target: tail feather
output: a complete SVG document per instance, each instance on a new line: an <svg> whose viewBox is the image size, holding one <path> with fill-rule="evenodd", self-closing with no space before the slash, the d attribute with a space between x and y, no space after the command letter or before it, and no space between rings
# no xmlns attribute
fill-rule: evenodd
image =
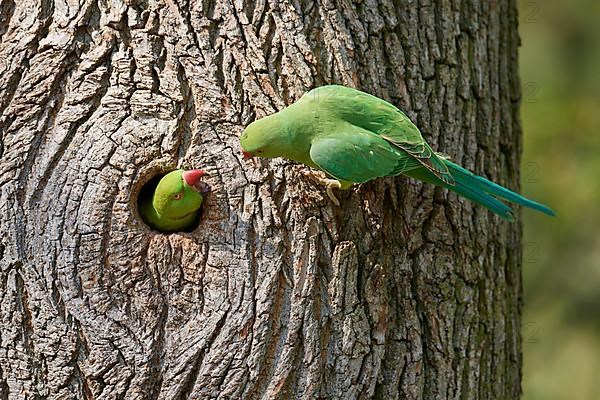
<svg viewBox="0 0 600 400"><path fill-rule="evenodd" d="M404 173L407 175L437 185L445 187L468 199L486 207L503 218L510 221L514 221L514 215L512 209L497 198L510 201L539 211L552 216L556 214L548 207L524 197L482 177L474 174L456 164L444 159L444 162L447 166L455 181L454 185L446 184L425 168L418 168Z"/></svg>
<svg viewBox="0 0 600 400"><path fill-rule="evenodd" d="M473 173L452 162L445 160L445 161L456 181L471 187L476 188L486 193L536 210L551 216L556 215L550 208L544 205L526 198L506 188Z"/></svg>
<svg viewBox="0 0 600 400"><path fill-rule="evenodd" d="M514 216L511 208L494 197L482 191L472 188L457 180L455 186L449 188L462 196L482 205L486 207L504 219L510 221L514 221Z"/></svg>

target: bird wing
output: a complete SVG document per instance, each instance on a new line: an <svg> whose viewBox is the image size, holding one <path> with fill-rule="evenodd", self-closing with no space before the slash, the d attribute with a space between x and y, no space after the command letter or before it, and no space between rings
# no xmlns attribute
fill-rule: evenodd
<svg viewBox="0 0 600 400"><path fill-rule="evenodd" d="M355 89L337 85L329 85L312 90L307 95L308 100L315 102L318 108L324 107L328 112L345 121L374 133L412 156L422 165L447 184L454 185L454 180L442 157L435 153L425 141L419 130L403 112L389 102L364 92Z"/></svg>
<svg viewBox="0 0 600 400"><path fill-rule="evenodd" d="M391 143L399 147L417 159L419 163L420 163L442 181L450 185L454 185L455 181L447 166L442 158L432 150L430 146L423 140L419 143L411 143L403 141L394 131L392 127L391 130L393 132L380 134L380 136L387 140Z"/></svg>
<svg viewBox="0 0 600 400"><path fill-rule="evenodd" d="M318 167L338 180L360 183L368 181L379 177L396 175L422 166L416 159L406 152L396 148L385 140L370 132L358 127L347 124L335 133L322 137L316 138L312 143L310 151L310 158Z"/></svg>

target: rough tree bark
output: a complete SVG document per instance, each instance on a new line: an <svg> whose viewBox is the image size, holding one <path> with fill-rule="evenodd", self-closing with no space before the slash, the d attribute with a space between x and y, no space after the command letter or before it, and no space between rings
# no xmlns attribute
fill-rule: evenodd
<svg viewBox="0 0 600 400"><path fill-rule="evenodd" d="M404 178L378 180L341 194L342 208L333 207L321 187L304 178L301 167L283 160L248 162L241 160L237 137L247 122L280 109L314 86L335 82L357 87L394 102L415 120L434 149L446 153L466 167L512 188L518 185L520 142L517 13L516 1L311 0L0 0L0 235L0 399L211 399L366 399L506 399L519 397L521 357L520 330L520 224L509 224L443 190ZM149 230L140 220L135 204L140 187L153 176L177 165L201 167L212 173L208 181L215 191L208 198L200 227L191 233L162 234Z"/></svg>

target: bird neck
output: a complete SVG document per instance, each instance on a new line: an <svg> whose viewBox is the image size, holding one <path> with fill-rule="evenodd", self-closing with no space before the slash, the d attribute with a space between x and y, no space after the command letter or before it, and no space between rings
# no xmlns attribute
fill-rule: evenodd
<svg viewBox="0 0 600 400"><path fill-rule="evenodd" d="M145 201L142 205L142 209L148 223L154 228L164 232L170 232L183 230L189 228L194 221L196 220L199 210L197 210L178 218L174 218L168 217L157 212L153 206L151 201Z"/></svg>
<svg viewBox="0 0 600 400"><path fill-rule="evenodd" d="M306 164L312 166L313 162L310 158L310 150L314 127L312 122L314 117L302 104L294 103L280 112L279 118L286 124L288 141L287 145L283 149L283 156L294 161Z"/></svg>

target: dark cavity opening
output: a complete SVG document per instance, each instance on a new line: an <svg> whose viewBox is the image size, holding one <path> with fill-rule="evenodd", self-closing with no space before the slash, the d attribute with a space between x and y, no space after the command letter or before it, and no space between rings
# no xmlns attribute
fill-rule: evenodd
<svg viewBox="0 0 600 400"><path fill-rule="evenodd" d="M171 170L158 172L143 185L138 194L137 203L137 207L139 215L144 223L152 230L164 233L191 232L195 230L198 226L203 212L203 207L206 196L204 198L202 205L190 224L183 228L175 230L168 230L162 229L154 224L147 217L143 206L151 206L153 196L158 184L163 177L168 174Z"/></svg>

